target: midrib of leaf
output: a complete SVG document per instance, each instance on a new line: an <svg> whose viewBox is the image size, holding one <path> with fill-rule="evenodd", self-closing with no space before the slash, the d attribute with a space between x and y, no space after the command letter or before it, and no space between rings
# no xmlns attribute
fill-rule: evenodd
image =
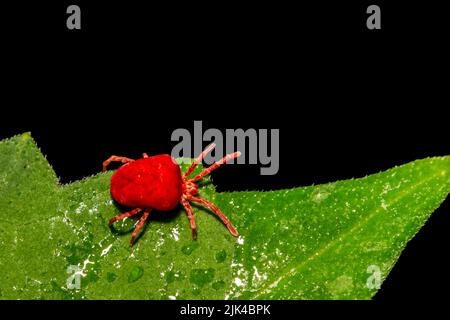
<svg viewBox="0 0 450 320"><path fill-rule="evenodd" d="M361 220L339 236L334 239L323 246L300 263L294 266L284 268L281 272L281 276L267 285L261 287L256 294L254 294L250 299L256 299L266 294L270 293L272 288L276 287L279 283L288 277L298 273L316 258L319 257L338 244L344 242L345 239L351 235L357 230L365 226L380 212L382 208L377 207L369 213L366 218ZM388 203L392 206L413 192L421 186L443 173L436 172L425 179L420 181L412 185L406 190L400 191L397 196L393 197ZM443 190L444 186L439 189L439 190Z"/></svg>

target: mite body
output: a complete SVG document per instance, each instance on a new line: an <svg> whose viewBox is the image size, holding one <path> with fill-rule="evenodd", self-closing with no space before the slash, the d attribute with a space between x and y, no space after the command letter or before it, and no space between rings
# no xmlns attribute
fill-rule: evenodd
<svg viewBox="0 0 450 320"><path fill-rule="evenodd" d="M195 221L192 208L189 202L194 201L208 208L221 219L233 236L238 236L238 233L226 216L215 205L204 199L197 196L198 192L197 182L228 161L241 156L240 152L229 154L192 178L189 178L195 168L202 160L216 145L212 144L201 153L194 161L189 169L182 175L179 166L170 155L158 155L150 157L145 153L141 159L135 160L126 157L114 156L103 162L103 171L106 171L107 166L114 161L125 163L112 175L110 189L113 199L122 205L133 209L125 213L117 215L109 221L110 225L119 220L144 212L136 226L131 238L130 245L134 243L136 237L153 209L160 211L169 211L175 208L180 202L186 210L189 219L193 237L195 240L197 235Z"/></svg>

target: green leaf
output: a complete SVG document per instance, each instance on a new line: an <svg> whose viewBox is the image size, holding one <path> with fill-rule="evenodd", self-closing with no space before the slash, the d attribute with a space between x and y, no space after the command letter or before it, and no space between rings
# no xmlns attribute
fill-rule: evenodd
<svg viewBox="0 0 450 320"><path fill-rule="evenodd" d="M129 219L110 230L107 221L122 210L113 203L109 191L109 182L112 172L101 174L67 185L59 185L57 177L31 138L29 133L0 142L0 299L309 299L368 299L376 293L378 284L386 278L407 243L450 192L450 157L431 158L414 162L366 177L322 185L267 192L243 192L217 193L207 178L201 187L201 196L217 204L236 226L241 235L235 239L214 215L200 207L194 207L198 231L198 241L192 240L188 219L181 207L171 212L152 212L150 220L134 247L129 247L130 232L136 220ZM81 280L80 288L69 289L67 281L73 275L73 266L78 266Z"/></svg>

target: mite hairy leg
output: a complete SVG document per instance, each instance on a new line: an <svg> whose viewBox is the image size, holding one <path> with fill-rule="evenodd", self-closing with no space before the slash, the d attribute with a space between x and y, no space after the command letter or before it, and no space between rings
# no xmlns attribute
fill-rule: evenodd
<svg viewBox="0 0 450 320"><path fill-rule="evenodd" d="M119 220L126 219L124 218L130 217L139 213L139 212L143 210L141 208L137 208L128 212L121 214L118 215L109 220L109 225L111 225L115 222Z"/></svg>
<svg viewBox="0 0 450 320"><path fill-rule="evenodd" d="M103 162L103 170L101 171L105 172L108 166L111 162L117 162L128 163L134 161L134 159L130 159L130 158L118 156L112 155L114 156L112 156Z"/></svg>
<svg viewBox="0 0 450 320"><path fill-rule="evenodd" d="M133 232L130 242L130 246L133 246L135 239L139 232L142 228L148 217L151 210L150 208L146 208L143 215L140 219L134 231Z"/></svg>
<svg viewBox="0 0 450 320"><path fill-rule="evenodd" d="M207 147L194 161L186 172L185 171L184 177L187 178L194 170L198 164L202 161L205 156L215 148L216 144L214 143L213 143Z"/></svg>
<svg viewBox="0 0 450 320"><path fill-rule="evenodd" d="M228 219L221 211L220 209L210 202L202 198L193 196L190 196L188 199L201 204L209 209L220 218L222 222L226 225L231 234L236 237L238 236L238 232L237 231L232 224Z"/></svg>
<svg viewBox="0 0 450 320"><path fill-rule="evenodd" d="M192 208L189 203L186 199L182 198L181 202L186 210L190 224L192 232L192 234L194 241L197 237L197 235L196 228L195 219L193 215L193 211Z"/></svg>

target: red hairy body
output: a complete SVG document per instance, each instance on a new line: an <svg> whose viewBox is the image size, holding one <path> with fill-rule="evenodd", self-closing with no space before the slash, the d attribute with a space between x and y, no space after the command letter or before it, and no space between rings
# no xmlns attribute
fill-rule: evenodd
<svg viewBox="0 0 450 320"><path fill-rule="evenodd" d="M113 198L120 204L128 207L143 208L152 208L161 211L168 211L174 209L179 202L182 194L182 180L180 167L170 155L158 155L153 157L144 158L128 163L120 167L111 178L111 193Z"/></svg>
<svg viewBox="0 0 450 320"><path fill-rule="evenodd" d="M182 175L179 166L171 156L166 154L149 157L144 153L143 158L138 160L117 156L112 156L103 163L103 172L112 161L119 161L125 164L112 175L110 189L113 199L123 206L135 209L118 215L109 221L110 225L119 220L144 212L134 230L130 243L132 246L139 230L143 227L152 209L160 211L169 211L173 209L180 203L185 207L191 226L193 238L196 239L196 226L192 208L189 202L194 201L208 208L221 219L233 236L239 235L236 230L226 216L215 205L204 199L197 196L199 188L195 182L201 179L228 161L241 156L240 152L229 154L192 178L189 178L195 168L202 160L216 145L212 144L196 158L189 169Z"/></svg>

